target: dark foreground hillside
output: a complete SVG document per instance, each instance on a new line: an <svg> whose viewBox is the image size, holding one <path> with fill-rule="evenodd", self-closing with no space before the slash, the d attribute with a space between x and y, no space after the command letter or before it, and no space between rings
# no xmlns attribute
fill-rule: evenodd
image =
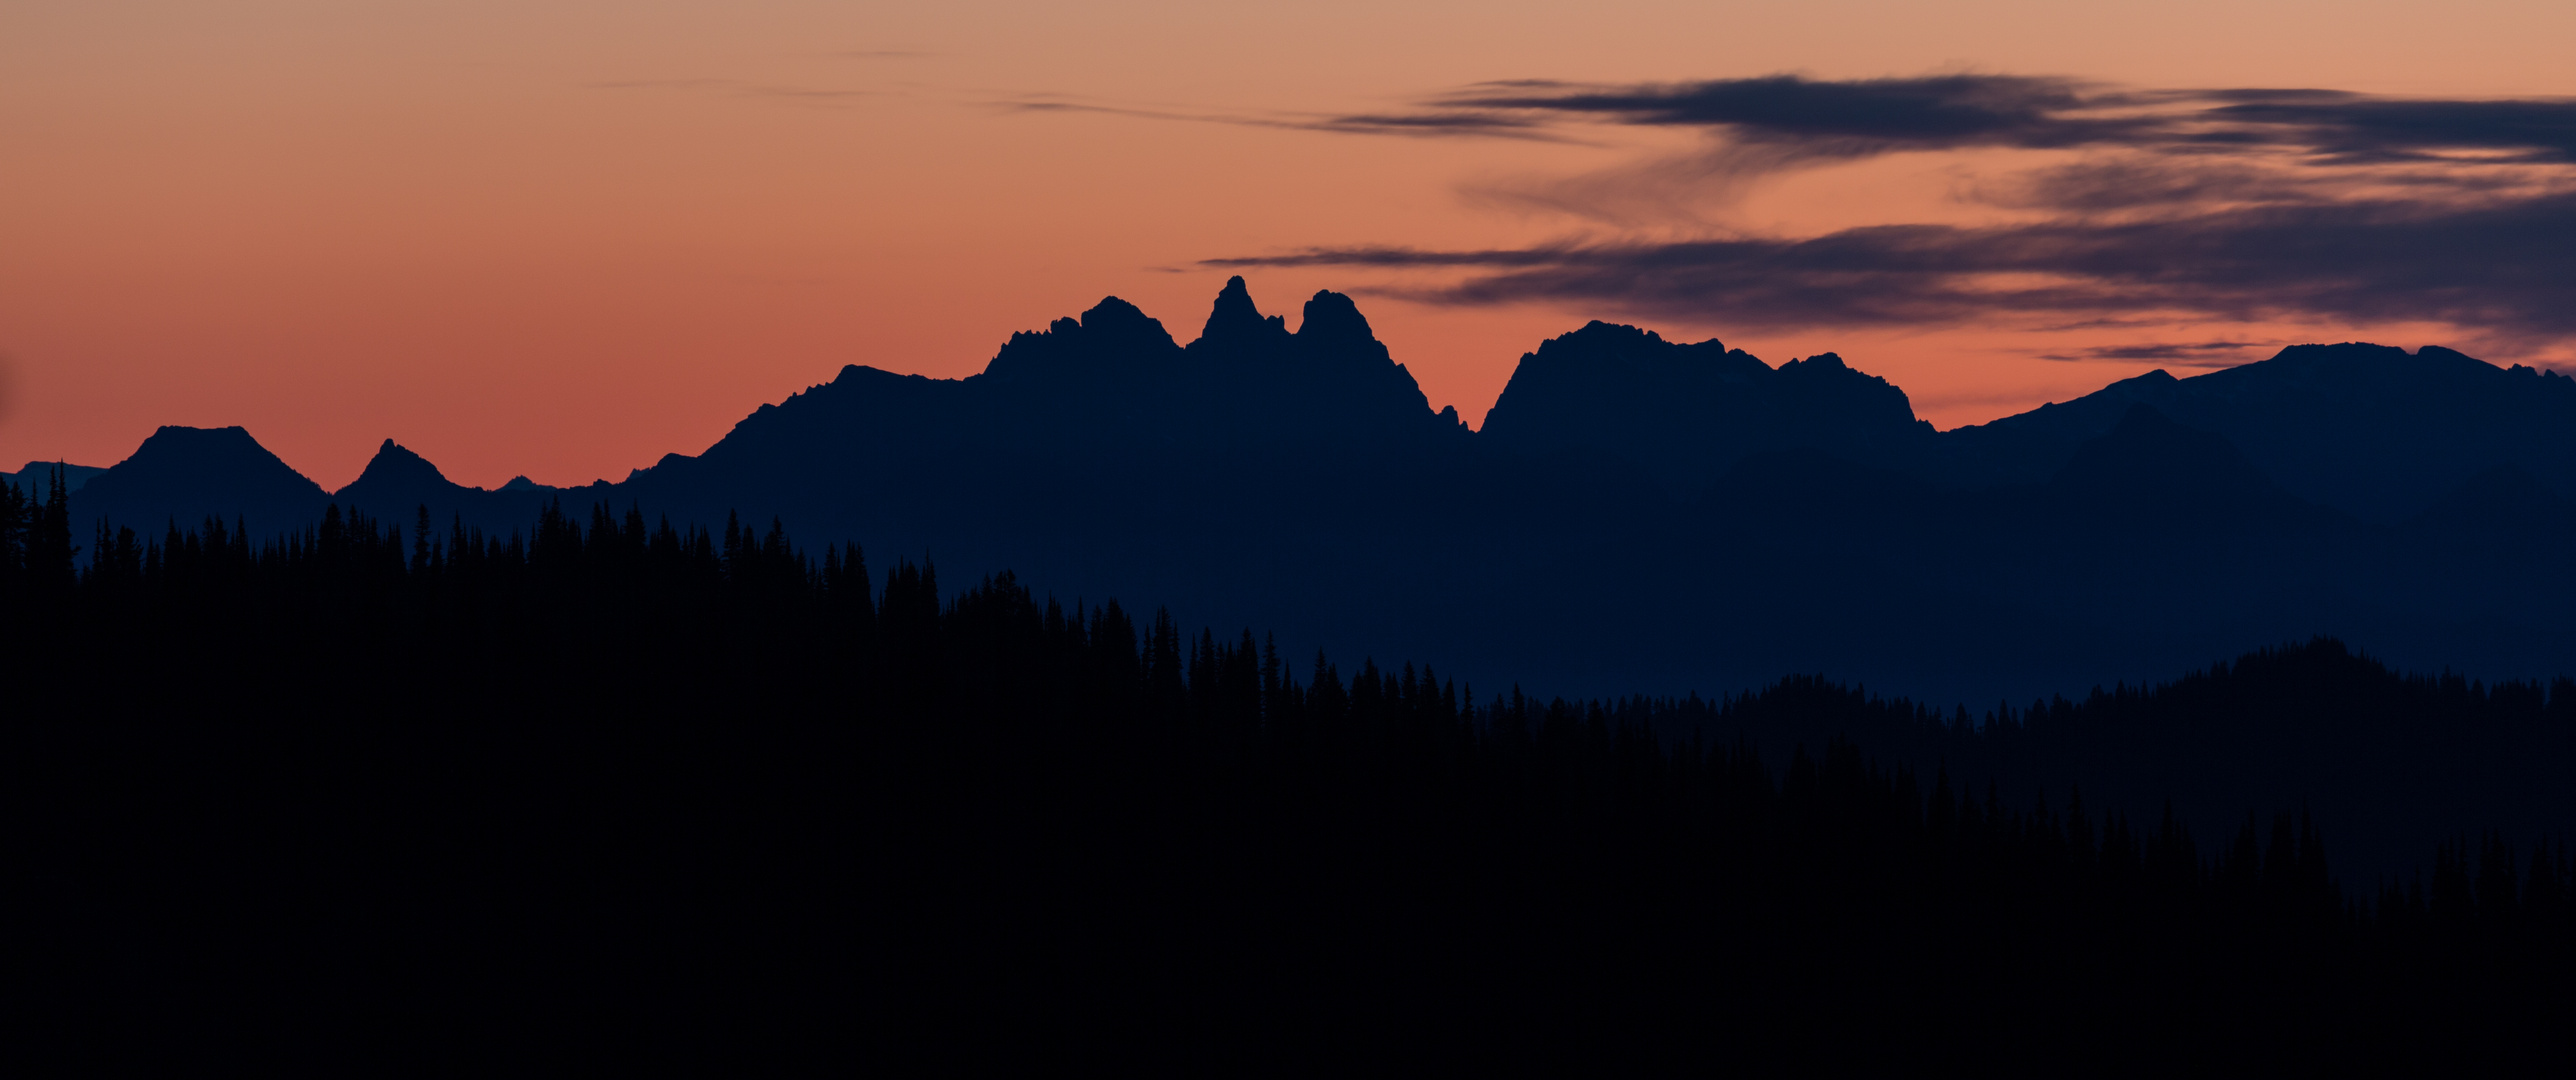
<svg viewBox="0 0 2576 1080"><path fill-rule="evenodd" d="M1813 743L1783 756L1657 734L1681 717L1796 709L1823 730L1879 705L1828 684L1798 683L1744 702L1579 704L1457 686L1426 668L1288 661L1251 635L1182 634L1169 618L1037 597L1005 575L951 596L911 564L875 579L854 551L796 552L779 529L684 533L596 510L586 524L549 512L523 540L330 517L304 537L257 546L223 529L107 537L75 557L60 502L0 514L10 682L41 685L0 728L24 910L11 942L57 1029L102 1047L311 1054L351 1036L422 1058L508 1045L514 1060L587 1062L609 1053L713 1048L731 1062L800 1063L819 1050L852 1064L1161 1059L1210 1071L1370 1064L1943 1066L2060 1072L2303 1071L2363 1060L2474 1066L2551 1040L2571 998L2569 866L2558 849L2424 852L2429 872L2392 890L2338 888L2330 837L2292 814L2197 838L2170 816L2105 815L2073 799L2007 804L1986 776L1882 768L1847 742Z"/></svg>

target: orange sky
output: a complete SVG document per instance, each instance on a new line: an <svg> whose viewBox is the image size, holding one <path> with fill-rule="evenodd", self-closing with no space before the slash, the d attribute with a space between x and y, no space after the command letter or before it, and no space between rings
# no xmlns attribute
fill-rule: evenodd
<svg viewBox="0 0 2576 1080"><path fill-rule="evenodd" d="M1299 4L1259 13L1203 3L249 3L195 2L0 5L0 469L39 457L108 465L161 424L240 425L328 488L351 480L383 437L414 447L463 483L612 480L668 451L698 452L750 410L858 363L948 377L977 371L1004 338L1117 293L1190 338L1225 274L1197 261L1346 244L1480 250L1539 242L1598 227L1497 195L1674 151L1677 132L1604 132L1589 145L1357 136L1198 120L1384 111L1480 80L1535 78L1621 82L1747 77L1787 71L1834 79L1965 71L2058 75L2151 87L2314 86L2375 93L2476 97L2576 95L2576 6L2562 3L1611 3ZM1764 331L1643 319L1673 337L1717 336L1775 362L1828 349L1907 388L1922 416L1951 427L2075 395L2155 365L2039 360L2038 353L2122 340L2120 329L2036 331L2024 325ZM1351 291L1433 400L1481 417L1521 352L1602 312L1558 305L1446 308L1375 294L1408 279L1342 267L1249 271L1263 308L1290 314L1317 287ZM1899 156L1781 177L1631 227L1748 229L1799 235L1861 223L1981 220L1954 197L1978 161ZM2410 346L2470 338L2445 325L2207 325L2155 331L2254 342L2363 338ZM2522 342L2488 358L2562 363L2564 345ZM1122 112L1012 109L1015 101L1072 104Z"/></svg>

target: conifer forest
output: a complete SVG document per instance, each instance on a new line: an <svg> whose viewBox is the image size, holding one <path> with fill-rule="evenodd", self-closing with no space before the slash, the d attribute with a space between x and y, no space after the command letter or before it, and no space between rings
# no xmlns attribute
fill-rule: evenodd
<svg viewBox="0 0 2576 1080"><path fill-rule="evenodd" d="M2212 790L2156 792L2155 754L2116 733L2150 728L2189 740L2215 716L2335 716L2390 729L2461 730L2529 757L2562 748L2576 722L2576 687L2405 676L2330 640L2288 644L2156 685L1981 712L1892 699L1816 676L1722 698L1541 699L1443 676L1429 659L1287 655L1258 628L1197 628L1109 597L1053 597L1002 573L944 592L931 562L795 546L774 522L681 529L640 509L550 507L523 533L331 512L301 533L256 538L221 521L76 535L62 496L0 485L0 592L17 682L5 756L19 859L22 972L41 972L37 1016L193 1015L235 1040L319 1027L449 1044L590 1033L673 1050L744 1031L742 1046L832 1045L852 1063L912 1045L954 1069L1061 1059L1069 1050L1210 1071L1476 1067L1573 1071L1866 1067L2139 1074L2308 1071L2409 1062L2459 1069L2562 1054L2576 943L2576 868L2558 837L2460 829L2364 875L2337 860L2344 839L2290 805L2209 805Z"/></svg>

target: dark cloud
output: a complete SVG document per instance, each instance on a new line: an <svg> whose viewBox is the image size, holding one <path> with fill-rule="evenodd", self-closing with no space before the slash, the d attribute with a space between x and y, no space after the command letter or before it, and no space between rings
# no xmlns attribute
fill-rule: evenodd
<svg viewBox="0 0 2576 1080"><path fill-rule="evenodd" d="M1393 247L1312 250L1271 257L1210 260L1208 266L1326 265L1460 271L1459 279L1408 293L1434 303L1474 305L1543 301L1747 326L1933 325L2011 314L2112 316L2143 313L2240 320L2307 316L2364 322L2434 320L2532 338L2576 336L2576 305L2567 304L2565 281L2576 275L2576 194L2469 207L2379 201L2237 209L2107 225L2077 220L1977 229L1922 225L1873 226L1806 238L1593 243L1485 251L1428 251Z"/></svg>
<svg viewBox="0 0 2576 1080"><path fill-rule="evenodd" d="M1442 108L1587 119L1629 124L1718 128L1743 141L1799 144L1825 156L1854 156L1902 149L2000 146L2051 148L2136 139L2162 122L2156 118L2105 114L2105 109L2130 103L2123 96L2094 91L2074 80L2037 77L1966 75L1823 82L1782 74L1763 78L1633 86L1594 86L1525 82L1469 90L1440 101Z"/></svg>
<svg viewBox="0 0 2576 1080"><path fill-rule="evenodd" d="M2292 170L2265 168L2243 161L2176 159L2155 155L2122 154L2034 169L1978 187L1972 198L1995 205L2086 213L2195 205L2263 203L2293 203L2317 201L2317 179Z"/></svg>
<svg viewBox="0 0 2576 1080"><path fill-rule="evenodd" d="M1559 129L1592 124L1701 129L1726 143L1773 148L1757 158L1785 168L1802 161L1921 150L2123 148L2180 154L2292 151L2331 164L2419 161L2472 152L2497 162L2576 163L2576 99L2470 100L2385 98L2325 89L2279 88L2129 89L2061 77L1976 74L1824 81L1786 74L1751 78L1640 84L1589 84L1527 79L1481 83L1421 100L1409 109L1348 115L1197 112L1032 100L1012 104L1033 110L1089 112L1365 135L1583 139Z"/></svg>
<svg viewBox="0 0 2576 1080"><path fill-rule="evenodd" d="M2576 162L2576 102L2564 99L2476 101L2385 99L2346 95L2321 96L2313 93L2276 100L2247 100L2211 107L2202 116L2270 134L2277 141L2346 162L2414 161L2463 152L2486 152L2499 161L2554 164Z"/></svg>
<svg viewBox="0 0 2576 1080"><path fill-rule="evenodd" d="M2288 149L2343 163L2419 160L2464 152L2483 153L2500 162L2576 162L2576 99L2468 100L2382 98L2332 90L2240 88L2134 91L2050 76L1961 75L1834 81L1788 75L1669 84L1594 85L1525 80L1476 86L1424 102L1423 116L1543 118L1563 122L1704 128L1735 142L1796 145L1815 157L1846 157L1908 150L1992 147L2049 149L2111 145L2177 152Z"/></svg>
<svg viewBox="0 0 2576 1080"><path fill-rule="evenodd" d="M1729 142L1795 147L1795 157L1862 157L1912 149L2123 147L2178 152L2247 152L2251 149L2290 149L2329 162L2388 162L2473 153L2504 162L2576 162L2576 100L2528 97L2526 101L2444 101L2440 98L2392 98L2304 88L2211 88L2207 90L2125 90L2063 77L2028 75L1934 75L1866 80L1814 80L1797 74L1740 79L1610 85L1542 80L1484 82L1424 101L1410 111L1300 121L1304 129L1362 134L1525 134L1541 125L1618 124L1706 129Z"/></svg>
<svg viewBox="0 0 2576 1080"><path fill-rule="evenodd" d="M1441 251L1389 246L1338 248L1209 261L1208 266L1330 265L1401 270L1404 294L1435 303L1469 305L1543 302L1739 326L1933 325L2008 318L2030 325L2148 325L2175 320L2320 319L2346 323L2447 322L2491 338L2530 342L2576 338L2576 305L2565 301L2576 259L2576 99L2482 101L2380 97L2318 88L2125 89L2060 78L1982 75L1835 81L1780 77L1611 86L1527 80L1471 86L1386 115L1304 121L1306 129L1384 134L1415 124L1447 134L1526 137L1621 126L1703 130L1706 144L1565 178L1481 182L1463 191L1471 199L1575 216L1612 228L1584 241L1505 250ZM2046 158L1975 158L1953 195L2036 219L1986 227L1888 223L1805 237L1686 237L1717 231L1704 213L1767 175L1883 153L1997 149L2070 151ZM2149 352L2065 354L2074 358L2195 362L2235 344L2119 346Z"/></svg>
<svg viewBox="0 0 2576 1080"><path fill-rule="evenodd" d="M2118 152L2089 156L2073 163L2032 168L1972 185L1961 197L1992 205L2080 214L2132 211L2159 211L2230 204L2322 204L2361 198L2383 198L2392 193L2462 205L2544 195L2572 186L2564 170L2463 167L2457 164L2413 160L2364 169L2299 167L2250 159Z"/></svg>
<svg viewBox="0 0 2576 1080"><path fill-rule="evenodd" d="M2243 350L2270 347L2278 343L2235 341L2213 341L2197 343L2158 343L2092 347L2069 353L2042 354L2041 359L2066 362L2107 361L2131 362L2152 361L2185 367L2230 367L2243 362Z"/></svg>

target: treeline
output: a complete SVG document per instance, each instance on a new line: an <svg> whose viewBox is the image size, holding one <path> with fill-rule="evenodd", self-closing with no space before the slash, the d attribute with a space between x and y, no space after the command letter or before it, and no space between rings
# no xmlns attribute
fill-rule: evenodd
<svg viewBox="0 0 2576 1080"><path fill-rule="evenodd" d="M2429 878L2345 891L2313 823L2273 814L2204 841L2173 815L2105 812L2077 791L2021 802L1972 769L1884 764L1831 737L1777 754L1707 732L1764 715L1934 717L1814 679L1727 701L1565 702L1461 685L1427 667L1289 659L1253 634L1185 633L1168 614L1038 596L1005 574L950 595L926 561L873 574L856 546L798 551L779 526L698 531L595 507L584 521L550 508L527 534L499 537L416 519L408 531L334 511L305 533L258 541L215 521L149 538L103 526L76 556L59 505L0 495L13 710L5 756L41 933L24 934L74 1018L220 1013L232 1037L288 1040L319 1026L403 1039L534 1041L568 1055L760 1032L743 1045L830 1045L863 1064L911 1047L960 1063L1095 1056L1304 1069L1366 1059L1555 1066L1949 1062L2091 1071L2304 1069L2341 1060L2469 1062L2535 1046L2570 1000L2571 866L2559 849L2443 848ZM2027 739L2042 721L1960 725L1948 716L1942 738Z"/></svg>
<svg viewBox="0 0 2576 1080"><path fill-rule="evenodd" d="M2336 843L2338 877L2358 889L2407 880L2433 867L2435 848L2499 833L2527 860L2537 846L2557 843L2576 822L2576 681L2486 683L2455 673L2411 676L2329 638L2257 651L2158 684L2097 687L2087 694L1970 710L1858 693L1819 676L1787 678L1754 694L1721 701L1618 703L1613 712L1648 721L1670 736L1749 742L1777 761L1801 742L1815 747L1836 736L1855 741L1882 764L1929 773L1939 767L1996 781L2015 804L2078 784L2096 807L2152 816L2172 804L2183 822L2204 836L2232 835L2247 812L2309 814Z"/></svg>

